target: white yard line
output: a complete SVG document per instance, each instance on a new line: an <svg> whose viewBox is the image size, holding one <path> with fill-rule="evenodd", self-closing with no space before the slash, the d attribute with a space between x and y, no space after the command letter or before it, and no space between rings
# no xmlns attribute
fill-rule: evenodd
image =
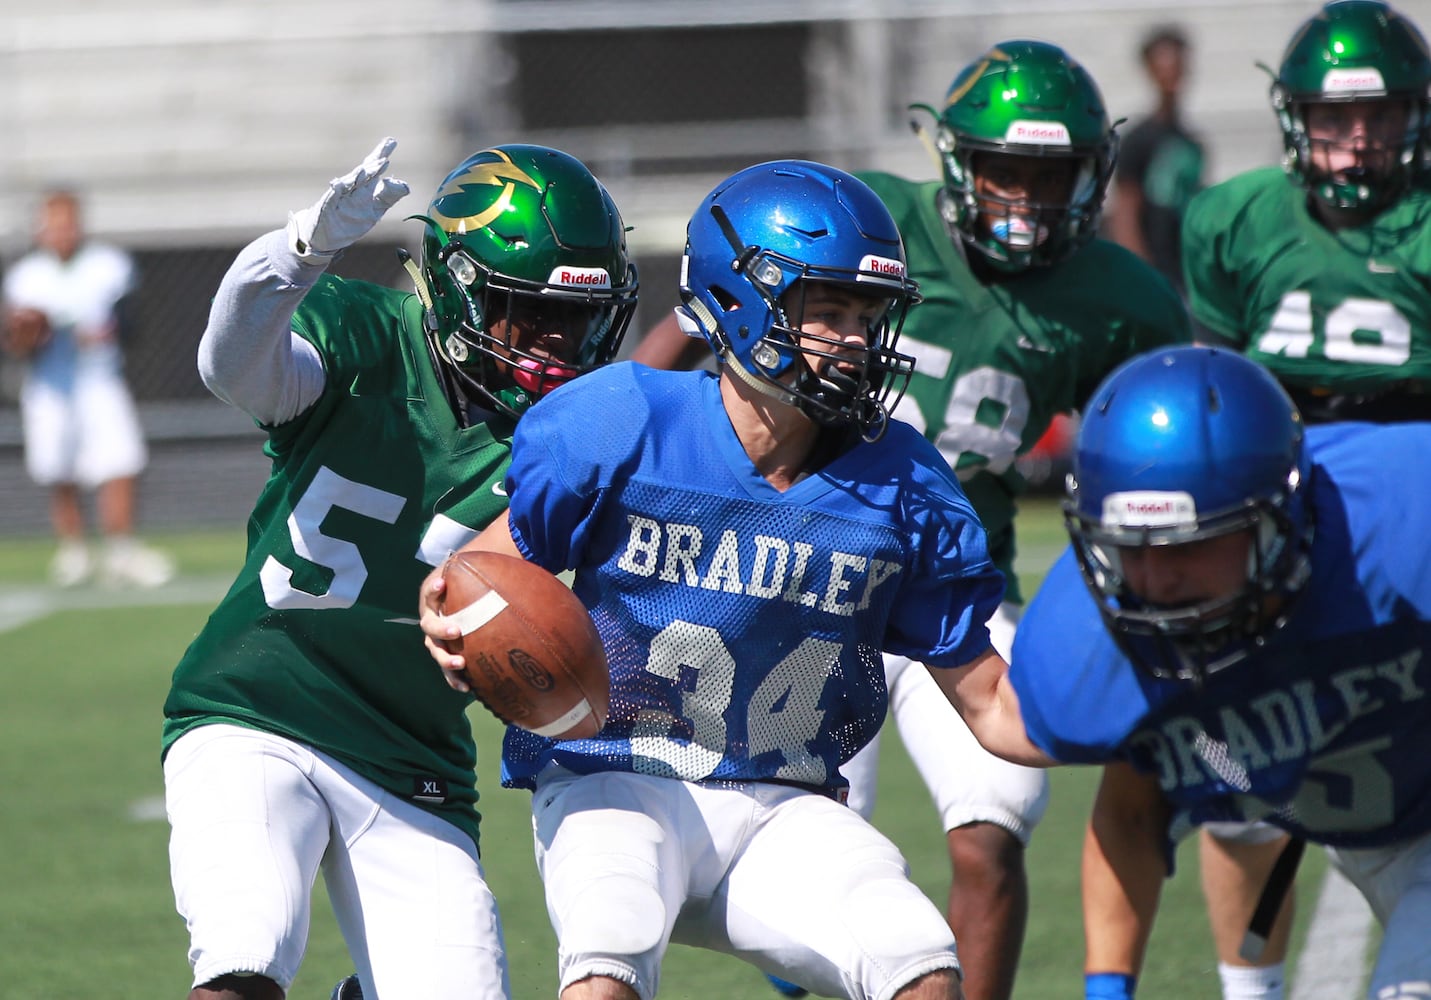
<svg viewBox="0 0 1431 1000"><path fill-rule="evenodd" d="M167 821L167 815L165 805L165 799L163 795L156 795L138 799L130 803L127 812L127 818L132 822L138 823Z"/></svg>
<svg viewBox="0 0 1431 1000"><path fill-rule="evenodd" d="M0 632L9 631L48 614L60 606L55 600L52 592L48 590L35 590L31 591L14 591L0 595Z"/></svg>
<svg viewBox="0 0 1431 1000"><path fill-rule="evenodd" d="M1290 1000L1345 1000L1362 996L1369 967L1368 944L1372 933L1373 917L1367 903L1351 883L1334 868L1328 867L1303 948L1293 976Z"/></svg>
<svg viewBox="0 0 1431 1000"><path fill-rule="evenodd" d="M0 588L0 632L9 631L62 610L193 604L215 604L224 594L232 581L232 576L180 577L163 586L150 589L85 586L68 589L41 586L26 588Z"/></svg>

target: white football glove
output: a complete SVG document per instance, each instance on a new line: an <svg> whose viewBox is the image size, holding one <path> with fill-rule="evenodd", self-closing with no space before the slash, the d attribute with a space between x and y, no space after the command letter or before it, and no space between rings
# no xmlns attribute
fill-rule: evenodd
<svg viewBox="0 0 1431 1000"><path fill-rule="evenodd" d="M361 164L345 176L333 179L324 195L312 206L290 214L287 229L288 243L302 261L325 263L369 232L392 205L409 193L409 185L400 180L382 176L389 166L389 158L398 143L389 137L382 140Z"/></svg>

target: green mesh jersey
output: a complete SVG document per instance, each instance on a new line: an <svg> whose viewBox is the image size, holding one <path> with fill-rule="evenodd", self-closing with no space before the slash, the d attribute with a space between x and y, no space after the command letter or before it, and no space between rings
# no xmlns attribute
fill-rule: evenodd
<svg viewBox="0 0 1431 1000"><path fill-rule="evenodd" d="M1266 366L1285 384L1340 393L1374 390L1401 381L1431 382L1431 191L1414 190L1364 226L1332 232L1314 220L1307 207L1305 190L1290 181L1279 167L1248 171L1199 194L1191 203L1184 221L1184 268L1192 314L1210 330Z"/></svg>
<svg viewBox="0 0 1431 1000"><path fill-rule="evenodd" d="M940 182L913 182L882 173L860 174L890 208L904 239L910 274L918 282L923 301L910 312L897 348L916 357L915 375L895 415L920 428L952 464L988 533L990 552L1007 579L1006 599L1022 602L1013 569L1015 498L1025 487L1013 460L1034 446L1057 414L1078 409L1105 375L1130 356L1158 346L1192 339L1186 312L1176 293L1162 276L1123 247L1097 239L1054 267L1036 268L985 286L974 276L936 207Z"/></svg>
<svg viewBox="0 0 1431 1000"><path fill-rule="evenodd" d="M292 324L322 355L326 386L321 398L298 418L267 430L271 472L248 522L247 556L241 573L179 663L165 707L164 750L191 728L216 721L271 731L330 754L392 793L438 813L477 838L474 743L465 713L470 697L450 690L425 650L416 621L419 585L429 571L506 509L502 480L509 462L512 422L504 418L462 430L442 392L421 333L421 306L414 296L367 283L324 277L303 300Z"/></svg>

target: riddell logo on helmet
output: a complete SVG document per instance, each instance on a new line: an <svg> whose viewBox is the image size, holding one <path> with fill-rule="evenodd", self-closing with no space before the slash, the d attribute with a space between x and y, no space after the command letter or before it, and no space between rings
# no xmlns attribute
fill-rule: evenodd
<svg viewBox="0 0 1431 1000"><path fill-rule="evenodd" d="M1384 79L1376 67L1364 67L1362 68L1345 68L1329 70L1323 80L1322 90L1327 93L1370 92L1386 92Z"/></svg>
<svg viewBox="0 0 1431 1000"><path fill-rule="evenodd" d="M867 254L862 259L859 266L860 271L898 278L903 278L907 272L904 263L898 260Z"/></svg>
<svg viewBox="0 0 1431 1000"><path fill-rule="evenodd" d="M1065 125L1059 122L1043 122L1016 120L1009 126L1004 138L1005 142L1033 145L1053 145L1066 146L1071 145L1070 133Z"/></svg>
<svg viewBox="0 0 1431 1000"><path fill-rule="evenodd" d="M588 288L609 288L611 284L610 276L604 269L596 268L556 267L547 281L550 285L565 287Z"/></svg>
<svg viewBox="0 0 1431 1000"><path fill-rule="evenodd" d="M1192 496L1184 492L1131 491L1108 494L1103 503L1102 524L1109 528L1132 527L1164 527L1195 526L1197 522L1196 504Z"/></svg>

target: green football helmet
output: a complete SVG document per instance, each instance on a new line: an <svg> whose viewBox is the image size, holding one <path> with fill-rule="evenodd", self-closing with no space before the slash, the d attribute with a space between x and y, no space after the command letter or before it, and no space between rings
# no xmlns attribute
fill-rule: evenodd
<svg viewBox="0 0 1431 1000"><path fill-rule="evenodd" d="M1104 198L1116 161L1118 138L1097 86L1087 71L1059 47L1038 41L1012 40L995 45L958 74L948 90L942 110L914 105L937 119L934 144L945 178L940 207L947 221L967 245L1000 270L1010 272L1052 264L1072 254L1096 235ZM976 194L976 157L996 155L1067 159L1073 180L1068 198L1060 202L1018 202Z"/></svg>
<svg viewBox="0 0 1431 1000"><path fill-rule="evenodd" d="M1431 59L1425 39L1412 23L1380 0L1333 0L1298 28L1287 48L1271 88L1271 99L1283 136L1285 170L1323 204L1340 209L1377 209L1391 203L1424 171L1431 146ZM1334 175L1314 169L1305 118L1307 104L1349 102L1405 102L1410 110L1399 144L1386 169L1357 168Z"/></svg>
<svg viewBox="0 0 1431 1000"><path fill-rule="evenodd" d="M609 193L578 159L555 149L533 145L504 145L480 151L465 159L440 185L421 221L426 224L418 286L427 307L428 342L440 369L451 374L450 384L468 399L516 417L552 388L610 361L616 354L637 301L636 269L628 258L623 221Z"/></svg>

